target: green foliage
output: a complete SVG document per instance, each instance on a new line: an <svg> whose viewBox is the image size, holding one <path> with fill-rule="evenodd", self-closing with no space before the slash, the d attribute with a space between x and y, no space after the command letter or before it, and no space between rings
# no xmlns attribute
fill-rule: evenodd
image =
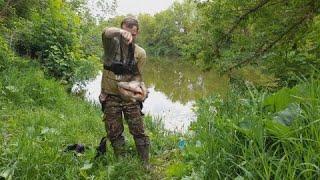
<svg viewBox="0 0 320 180"><path fill-rule="evenodd" d="M28 18L30 16L31 12L35 10L36 9L40 9L44 7L45 7L45 5L44 1L35 0L21 1L10 1L12 0L3 1L1 0L0 3L0 12L1 10L0 18L8 18L8 19L12 18L16 16L24 18Z"/></svg>
<svg viewBox="0 0 320 180"><path fill-rule="evenodd" d="M138 18L142 25L139 43L146 48L149 54L155 56L179 56L183 58L192 60L203 69L218 68L222 72L232 72L233 70L248 64L253 64L259 68L261 67L269 69L266 73L275 75L280 81L279 85L284 86L288 85L293 86L299 82L298 77L304 76L308 78L312 75L312 69L320 69L319 61L319 9L320 5L318 1L312 0L307 1L301 0L296 0L288 2L284 1L280 2L274 0L256 1L245 0L237 1L222 0L214 1L192 1L186 0L180 3L176 2L169 8L153 16L144 14L139 15Z"/></svg>
<svg viewBox="0 0 320 180"><path fill-rule="evenodd" d="M163 11L152 16L147 14L141 14L137 17L141 25L141 34L137 42L147 49L148 53L153 56L178 56L182 55L181 47L184 43L190 41L187 39L191 37L189 37L188 32L193 28L193 24L195 17L195 4L191 1L187 0L182 3L175 2L169 9Z"/></svg>
<svg viewBox="0 0 320 180"><path fill-rule="evenodd" d="M154 29L157 31L153 31L153 33L151 37L154 37L153 41L150 37L148 40L149 47L152 48L151 52L154 52L156 56L170 55L177 54L177 49L174 44L172 38L174 35L178 33L178 27L176 27L175 22L173 18L173 14L172 10L165 10L167 11L163 11L160 13L155 15L155 23L156 27Z"/></svg>
<svg viewBox="0 0 320 180"><path fill-rule="evenodd" d="M35 25L34 32L31 34L37 34L32 39L31 45L31 49L35 49L33 50L41 53L41 61L44 66L48 71L50 75L59 79L63 79L67 81L75 82L76 81L83 80L80 76L76 77L76 69L82 66L87 66L89 70L83 71L87 74L94 72L95 71L87 71L92 70L94 66L93 62L89 63L89 61L82 65L83 59L87 58L80 47L80 19L71 11L68 8L62 7L62 2L52 2L51 6L43 13L35 14L33 18L35 22L40 22Z"/></svg>
<svg viewBox="0 0 320 180"><path fill-rule="evenodd" d="M272 0L260 1L249 1L245 0L236 2L221 0L219 1L198 2L199 28L194 29L203 37L194 40L191 45L200 47L195 56L197 61L201 61L209 67L216 66L220 67L223 71L227 71L231 69L251 63L257 63L266 65L284 84L286 80L291 85L298 83L297 79L293 79L294 75L310 77L310 67L311 63L317 70L319 67L319 58L316 52L308 51L304 53L301 47L307 47L305 39L309 40L313 47L317 47L318 40L310 38L308 38L309 34L317 33L318 10L320 5L318 1L306 1L298 0L287 2L276 2Z"/></svg>
<svg viewBox="0 0 320 180"><path fill-rule="evenodd" d="M269 97L265 99L264 104L264 105L266 108L270 108L270 110L277 111L278 111L285 108L288 104L295 102L302 102L303 98L299 98L302 96L304 96L307 91L306 90L306 86L309 84L304 84L291 88L284 88L277 92L273 94Z"/></svg>
<svg viewBox="0 0 320 180"><path fill-rule="evenodd" d="M14 54L10 51L8 46L5 40L0 36L0 60L1 58L0 65L0 72L5 69L7 65L11 59L13 55Z"/></svg>
<svg viewBox="0 0 320 180"><path fill-rule="evenodd" d="M320 17L318 14L313 20L313 21L309 23L309 28L306 32L296 37L294 41L293 48L288 48L284 47L276 51L276 53L270 59L271 63L269 63L270 70L276 74L282 80L286 81L285 83L291 86L300 80L296 77L299 76L309 77L314 76L314 69L320 69L320 57L319 53L320 49L319 50L320 44L319 37L320 31Z"/></svg>
<svg viewBox="0 0 320 180"><path fill-rule="evenodd" d="M267 98L265 99L263 104L265 108L271 111L278 111L285 108L288 104L295 103L305 103L309 101L313 102L317 100L318 99L307 99L303 97L314 97L318 90L319 84L319 80L315 80L317 81L312 81L312 83L301 83L298 85L292 88L284 88L275 93L271 95ZM309 85L311 84L312 86Z"/></svg>
<svg viewBox="0 0 320 180"><path fill-rule="evenodd" d="M180 162L170 165L166 171L167 178L168 177L172 177L181 178L185 176L187 174L188 170L188 166L186 164Z"/></svg>
<svg viewBox="0 0 320 180"><path fill-rule="evenodd" d="M18 58L14 56L12 52L8 49L4 51L0 51L0 54L12 54L11 59L6 57L0 62L5 62L5 68L0 71L2 84L1 89L1 94L7 103L11 104L15 104L19 106L31 106L29 105L38 106L45 106L53 108L58 101L62 105L65 96L61 94L64 90L60 86L59 88L51 83L45 80L43 72L39 69L34 68L31 66L40 66L34 62L25 62Z"/></svg>
<svg viewBox="0 0 320 180"><path fill-rule="evenodd" d="M71 7L68 3L60 0L47 0L45 4L37 1L30 12L26 15L15 14L16 16L5 21L4 35L14 49L19 55L28 56L39 61L43 67L47 75L54 77L60 80L68 82L70 84L80 81L86 80L96 74L100 55L99 51L92 53L96 50L92 48L100 49L100 47L94 46L89 50L88 46L93 45L87 38L93 34L91 33L96 31L97 26L93 24L89 17L87 18L88 22L82 21L81 17ZM84 28L85 24L86 23L93 25L92 28Z"/></svg>
<svg viewBox="0 0 320 180"><path fill-rule="evenodd" d="M199 107L197 108L198 118L197 122L192 125L192 129L196 132L194 139L203 142L202 150L204 151L199 158L203 162L197 165L198 171L204 173L205 180L212 177L225 178L234 178L239 177L251 179L274 179L291 179L296 177L305 179L314 178L319 178L320 174L319 169L319 153L318 149L320 145L318 131L320 127L319 118L319 83L311 80L290 90L282 90L272 96L265 98L265 94L257 91L248 85L247 95L240 95L235 91L224 99L214 96L202 100L198 102ZM276 107L273 109L265 108L267 104Z"/></svg>
<svg viewBox="0 0 320 180"><path fill-rule="evenodd" d="M255 66L247 66L240 69L235 70L229 75L231 84L238 89L240 89L244 91L247 89L246 84L250 83L258 89L270 90L271 91L276 89L280 86L278 84L278 79L274 76L275 75L264 73L268 71L266 70L265 69L264 72L262 67L259 68Z"/></svg>

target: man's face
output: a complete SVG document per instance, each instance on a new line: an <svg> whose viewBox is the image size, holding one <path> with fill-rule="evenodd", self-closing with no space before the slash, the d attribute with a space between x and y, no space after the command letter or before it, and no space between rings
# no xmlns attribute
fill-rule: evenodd
<svg viewBox="0 0 320 180"><path fill-rule="evenodd" d="M125 24L123 24L122 29L123 29L131 33L133 38L133 40L135 40L139 33L139 31L137 27L138 26L132 26L131 28L129 27Z"/></svg>

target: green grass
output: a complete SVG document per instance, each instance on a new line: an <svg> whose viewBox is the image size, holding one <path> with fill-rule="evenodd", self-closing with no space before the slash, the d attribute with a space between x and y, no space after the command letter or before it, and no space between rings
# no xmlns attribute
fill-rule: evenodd
<svg viewBox="0 0 320 180"><path fill-rule="evenodd" d="M203 179L210 179L215 178L220 179L224 178L231 179L235 178L256 179L319 179L320 175L320 101L319 97L320 91L320 82L311 80L291 89L284 89L270 96L265 93L260 92L249 86L246 94L241 94L233 90L225 99L214 96L202 100L198 102L198 121L191 126L196 133L194 139L203 142L200 156L197 161L203 161L197 165L199 173L204 175Z"/></svg>
<svg viewBox="0 0 320 180"><path fill-rule="evenodd" d="M15 179L320 179L320 102L319 98L320 90L320 82L315 80L304 81L299 85L291 89L285 88L273 94L257 90L249 84L244 92L233 88L224 98L215 95L197 101L196 111L198 116L197 122L193 123L187 134L174 134L164 130L160 120L145 116L145 122L151 141L151 162L154 167L152 171L148 172L143 169L136 153L133 140L126 127L127 152L128 156L122 159L115 159L109 144L106 156L93 160L95 153L95 149L105 132L100 110L79 97L67 93L65 87L60 84L53 79L46 77L38 64L32 61L14 56L0 37L0 115L0 176ZM88 147L83 155L63 151L67 144L81 143ZM185 146L179 148L178 143L185 140Z"/></svg>
<svg viewBox="0 0 320 180"><path fill-rule="evenodd" d="M102 121L102 114L99 108L92 105L81 98L67 93L65 87L61 85L53 79L46 77L38 64L32 61L16 57L7 47L3 47L0 52L0 55L5 58L0 63L0 94L0 128L1 132L0 141L1 145L0 152L0 175L8 179L120 179L160 179L165 177L165 170L172 160L176 153L172 153L178 148L176 145L179 135L174 135L162 129L162 125L156 124L151 117L146 117L145 120L150 137L152 142L151 161L155 166L153 172L145 172L137 155L132 137L128 133L128 128L125 129L127 142L127 147L128 157L120 160L114 158L112 150L109 143L107 155L96 160L94 158L96 152L95 149L99 143L101 137L105 135L104 125ZM71 152L63 152L67 145L75 143L82 143L89 149L82 155Z"/></svg>

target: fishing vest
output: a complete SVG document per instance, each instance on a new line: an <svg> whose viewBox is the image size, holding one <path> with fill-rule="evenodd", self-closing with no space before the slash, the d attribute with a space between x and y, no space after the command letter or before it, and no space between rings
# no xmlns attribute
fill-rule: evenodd
<svg viewBox="0 0 320 180"><path fill-rule="evenodd" d="M104 43L104 69L112 72L117 75L131 75L136 76L134 75L139 75L139 73L134 55L135 49L135 45L132 43L129 44L127 48L125 45L122 36L118 37L113 37L114 42L112 46L106 46Z"/></svg>

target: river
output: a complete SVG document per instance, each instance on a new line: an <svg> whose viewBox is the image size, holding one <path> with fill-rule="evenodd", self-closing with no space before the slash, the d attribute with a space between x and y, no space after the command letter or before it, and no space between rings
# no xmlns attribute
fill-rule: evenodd
<svg viewBox="0 0 320 180"><path fill-rule="evenodd" d="M171 131L184 132L187 130L191 122L196 120L196 115L193 110L196 100L214 93L224 94L226 92L228 85L227 77L221 77L216 73L212 71L208 72L203 72L189 63L187 63L175 60L159 59L151 59L146 65L143 72L143 77L149 91L149 95L144 104L143 112L146 114L151 115L155 121L162 121L164 128ZM100 92L101 72L96 78L86 83L85 87L84 87L86 99L94 103L98 103L98 97Z"/></svg>

